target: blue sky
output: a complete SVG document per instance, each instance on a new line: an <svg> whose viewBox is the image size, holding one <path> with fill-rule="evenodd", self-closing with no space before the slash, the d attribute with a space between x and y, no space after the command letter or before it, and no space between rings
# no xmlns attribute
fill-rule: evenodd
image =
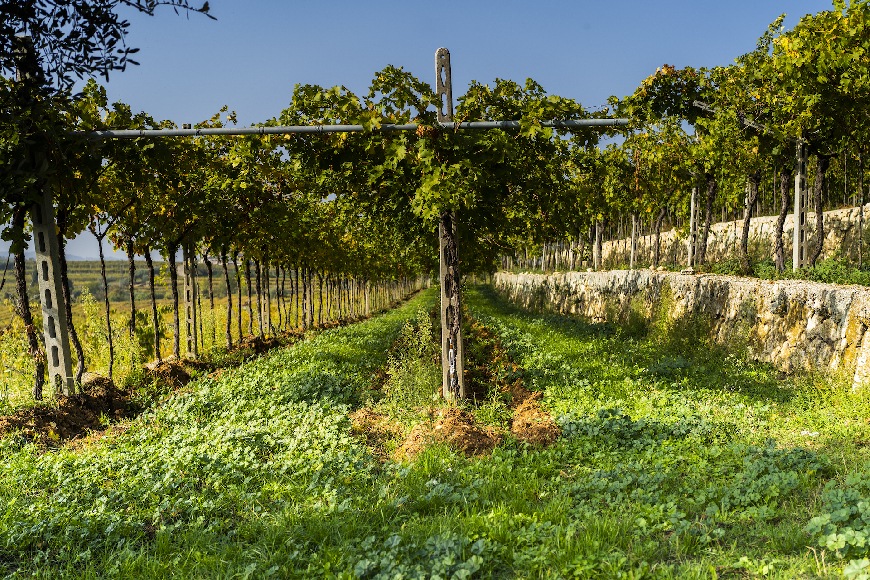
<svg viewBox="0 0 870 580"><path fill-rule="evenodd" d="M629 95L642 80L665 62L678 67L725 65L754 48L756 40L779 14L788 13L785 24L790 29L803 15L832 8L825 0L704 2L679 0L613 2L600 0L519 2L510 0L353 2L346 0L295 2L275 0L214 0L209 4L217 22L194 13L187 17L162 8L153 19L128 10L131 25L127 43L142 50L136 56L141 65L112 75L106 86L111 101L120 100L159 119L170 119L178 124L202 122L225 105L236 112L243 127L278 115L288 104L295 84L343 85L357 93L365 93L374 73L389 64L401 66L426 82L434 82L434 53L441 46L450 49L455 97L462 94L470 81L490 82L499 77L521 82L530 76L551 93L573 98L589 108L604 105L609 95ZM69 244L68 253L86 257L97 256L96 241L87 233Z"/></svg>

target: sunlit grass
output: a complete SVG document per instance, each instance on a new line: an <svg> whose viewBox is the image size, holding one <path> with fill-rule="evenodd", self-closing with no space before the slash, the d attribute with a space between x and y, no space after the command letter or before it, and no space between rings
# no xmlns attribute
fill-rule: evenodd
<svg viewBox="0 0 870 580"><path fill-rule="evenodd" d="M545 391L545 403L563 428L563 438L547 449L534 449L510 439L489 456L466 459L442 445L433 445L413 462L379 464L351 432L347 413L360 405L377 369L389 368L388 350L402 334L422 336L419 314L437 301L437 289L425 292L404 307L364 323L328 331L215 378L200 378L189 391L136 420L125 434L111 435L80 451L64 449L42 454L12 437L1 441L0 539L5 547L4 572L21 577L69 578L146 577L428 578L437 574L444 578L839 578L845 562L807 531L809 521L827 510L824 484L840 485L866 462L866 395L853 393L838 378L808 374L782 378L776 369L701 343L694 347L654 330L648 336L566 318L523 313L484 290L469 288L465 300L475 317L489 326L524 370L524 384ZM394 357L396 377L409 371ZM400 380L400 394L411 393Z"/></svg>

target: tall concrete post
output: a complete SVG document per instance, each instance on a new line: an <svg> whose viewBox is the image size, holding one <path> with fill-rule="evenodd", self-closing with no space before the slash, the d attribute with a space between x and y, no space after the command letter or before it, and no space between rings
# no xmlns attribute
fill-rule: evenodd
<svg viewBox="0 0 870 580"><path fill-rule="evenodd" d="M442 367L443 372L442 385L443 396L448 399L464 399L466 395L464 376L464 352L461 326L460 277L458 265L456 211L442 211L439 217L439 244L441 295ZM445 48L439 48L436 52L436 92L442 100L437 110L437 119L440 123L453 121L452 84L449 51Z"/></svg>
<svg viewBox="0 0 870 580"><path fill-rule="evenodd" d="M192 257L192 253L187 244L183 245L183 265L181 266L184 282L185 326L187 334L186 337L186 353L189 358L198 358L196 307L195 282L193 268L195 265L195 258Z"/></svg>
<svg viewBox="0 0 870 580"><path fill-rule="evenodd" d="M690 218L687 242L687 250L688 254L687 263L687 267L693 267L696 256L697 244L698 240L697 237L698 211L697 194L698 190L697 186L693 186L691 194L689 218Z"/></svg>
<svg viewBox="0 0 870 580"><path fill-rule="evenodd" d="M41 304L49 383L56 391L68 396L75 393L74 375L72 371L70 342L60 274L59 251L59 240L56 232L53 202L50 186L46 183L41 185L42 203L34 204L31 211L39 292Z"/></svg>
<svg viewBox="0 0 870 580"><path fill-rule="evenodd" d="M72 370L69 335L60 274L59 247L51 187L45 180L36 184L38 200L31 208L31 216L39 292L43 322L43 329L48 371L48 384L58 392L68 396L75 393L74 376ZM19 35L16 39L17 65L18 81L29 79L40 73L31 37ZM33 166L40 166L45 159L42 153L33 155Z"/></svg>
<svg viewBox="0 0 870 580"><path fill-rule="evenodd" d="M794 222L793 243L793 271L798 271L808 263L808 242L806 217L806 210L808 203L807 176L808 150L806 142L802 139L798 139L796 150L795 186L794 195L794 211L793 218Z"/></svg>

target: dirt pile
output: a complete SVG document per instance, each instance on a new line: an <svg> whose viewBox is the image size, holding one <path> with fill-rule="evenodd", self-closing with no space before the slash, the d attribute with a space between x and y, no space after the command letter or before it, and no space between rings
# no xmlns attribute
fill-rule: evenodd
<svg viewBox="0 0 870 580"><path fill-rule="evenodd" d="M538 400L542 397L542 393L536 392L526 399L514 409L511 425L511 433L518 439L532 444L545 446L553 443L559 437L559 430L552 417L540 407Z"/></svg>
<svg viewBox="0 0 870 580"><path fill-rule="evenodd" d="M241 350L251 350L255 355L260 355L273 349L282 346L280 339L276 337L261 338L258 336L249 336L240 342L235 346L234 351Z"/></svg>
<svg viewBox="0 0 870 580"><path fill-rule="evenodd" d="M164 359L164 360L147 364L144 366L145 374L148 379L155 380L172 388L180 388L186 385L192 380L191 376L185 368L184 362L172 359Z"/></svg>
<svg viewBox="0 0 870 580"><path fill-rule="evenodd" d="M454 407L429 409L430 420L414 426L395 453L397 459L414 459L430 444L441 442L468 456L477 456L489 453L503 441L508 432L518 440L536 446L546 446L555 442L559 435L559 429L550 414L541 407L542 393L529 391L523 384L523 369L512 360L494 332L476 320L466 317L465 322L466 360L465 375L467 392L472 405L479 405L490 399L500 399L511 411L511 417L500 427L478 425L472 412Z"/></svg>
<svg viewBox="0 0 870 580"><path fill-rule="evenodd" d="M89 373L84 376L81 392L70 397L60 397L52 401L32 407L24 408L11 415L0 417L0 436L20 430L26 440L49 446L56 446L65 441L82 437L90 432L104 429L107 423L133 416L136 410L129 403L129 392L118 389L110 379Z"/></svg>
<svg viewBox="0 0 870 580"><path fill-rule="evenodd" d="M527 389L523 385L523 381L521 378L509 383L500 385L500 392L510 408L515 409L520 406L528 399L534 397L539 400L543 394L539 392L533 392Z"/></svg>
<svg viewBox="0 0 870 580"><path fill-rule="evenodd" d="M551 416L541 407L540 402L544 395L540 392L533 392L524 387L522 375L524 370L512 360L494 332L477 321L469 318L466 322L469 330L467 340L470 344L469 352L474 355L475 360L467 366L466 377L466 384L471 386L472 392L476 394L483 392L490 397L493 389L513 412L508 425L511 433L518 439L534 445L550 445L558 438L559 430Z"/></svg>
<svg viewBox="0 0 870 580"><path fill-rule="evenodd" d="M530 391L522 385L522 378L503 386L502 391L509 400L508 405L513 412L510 422L510 431L518 439L534 445L550 445L559 437L559 429L552 417L541 407L540 402L543 397L543 393Z"/></svg>
<svg viewBox="0 0 870 580"><path fill-rule="evenodd" d="M503 435L495 428L478 426L472 414L465 410L457 408L441 408L433 411L434 415L434 421L419 424L412 429L405 441L395 454L400 458L407 458L412 459L419 455L425 447L433 443L444 442L453 449L462 453L467 456L477 456L489 453L503 440Z"/></svg>

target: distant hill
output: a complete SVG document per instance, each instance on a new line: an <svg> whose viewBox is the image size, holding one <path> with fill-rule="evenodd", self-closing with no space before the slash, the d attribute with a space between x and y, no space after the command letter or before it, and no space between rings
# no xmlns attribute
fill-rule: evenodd
<svg viewBox="0 0 870 580"><path fill-rule="evenodd" d="M99 257L95 256L85 257L74 254L68 254L65 255L68 262L75 261L99 261ZM126 257L122 257L111 255L105 255L105 261L121 261L126 260ZM35 260L35 251L25 251L25 258L28 260Z"/></svg>

